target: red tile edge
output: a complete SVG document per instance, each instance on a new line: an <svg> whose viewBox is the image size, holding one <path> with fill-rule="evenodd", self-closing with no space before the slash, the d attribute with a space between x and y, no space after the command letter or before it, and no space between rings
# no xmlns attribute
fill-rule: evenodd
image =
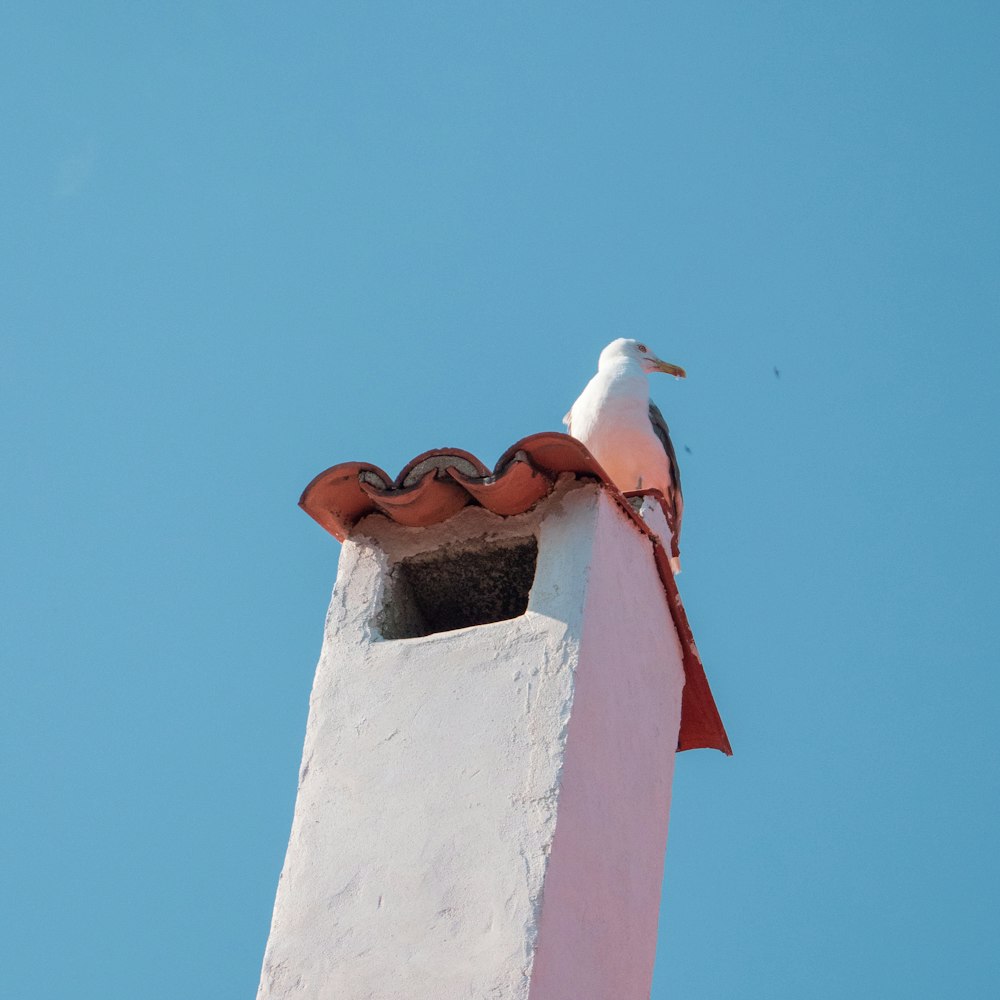
<svg viewBox="0 0 1000 1000"><path fill-rule="evenodd" d="M681 722L677 751L693 749L716 749L731 757L734 753L708 682L704 669L670 564L669 554L658 539L653 538L654 558L667 595L668 604L682 648L685 683L682 693Z"/></svg>

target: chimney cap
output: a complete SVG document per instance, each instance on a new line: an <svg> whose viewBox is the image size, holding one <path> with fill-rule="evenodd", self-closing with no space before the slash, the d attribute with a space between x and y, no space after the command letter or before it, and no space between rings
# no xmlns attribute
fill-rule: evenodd
<svg viewBox="0 0 1000 1000"><path fill-rule="evenodd" d="M468 451L450 448L432 449L413 458L394 479L376 465L360 462L339 463L316 476L304 491L298 504L327 531L343 542L360 519L377 512L407 527L425 527L445 521L469 505L481 506L502 517L525 513L549 495L562 476L593 480L615 500L625 515L650 539L658 571L682 649L685 674L678 750L711 747L731 756L731 747L704 671L670 565L671 539L660 539L628 499L644 495L664 507L662 494L653 490L622 494L583 444L571 436L556 432L543 432L520 439L503 454L491 470Z"/></svg>

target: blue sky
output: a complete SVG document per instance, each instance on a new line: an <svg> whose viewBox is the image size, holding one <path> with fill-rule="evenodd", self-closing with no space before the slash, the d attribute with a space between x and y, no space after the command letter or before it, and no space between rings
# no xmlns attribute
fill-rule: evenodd
<svg viewBox="0 0 1000 1000"><path fill-rule="evenodd" d="M302 487L325 466L357 457L394 471L425 448L458 445L490 462L523 434L555 428L611 338L635 334L690 375L653 384L682 454L686 502L682 594L737 755L691 752L678 759L653 999L740 1000L986 996L997 991L998 795L997 379L1000 374L1000 78L996 56L1000 9L993 3L422 3L19 4L0 15L0 275L0 434L2 739L4 993L34 1000L253 996L290 821L309 690L338 548L295 504Z"/></svg>

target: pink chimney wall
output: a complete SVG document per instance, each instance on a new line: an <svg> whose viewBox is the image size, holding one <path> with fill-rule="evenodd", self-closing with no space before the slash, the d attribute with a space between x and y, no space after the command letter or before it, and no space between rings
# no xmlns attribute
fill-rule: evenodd
<svg viewBox="0 0 1000 1000"><path fill-rule="evenodd" d="M665 595L648 552L649 543L606 498L600 509L584 616L584 625L558 801L556 829L544 885L537 949L531 977L530 1000L646 1000L651 986L673 773L684 678L681 649L670 621Z"/></svg>

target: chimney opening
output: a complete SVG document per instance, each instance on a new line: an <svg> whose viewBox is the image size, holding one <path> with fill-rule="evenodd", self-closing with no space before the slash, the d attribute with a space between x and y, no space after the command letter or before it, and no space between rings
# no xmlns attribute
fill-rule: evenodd
<svg viewBox="0 0 1000 1000"><path fill-rule="evenodd" d="M515 618L525 614L537 564L537 539L531 537L451 547L403 559L390 572L386 596L378 623L383 638L388 640L417 637Z"/></svg>

